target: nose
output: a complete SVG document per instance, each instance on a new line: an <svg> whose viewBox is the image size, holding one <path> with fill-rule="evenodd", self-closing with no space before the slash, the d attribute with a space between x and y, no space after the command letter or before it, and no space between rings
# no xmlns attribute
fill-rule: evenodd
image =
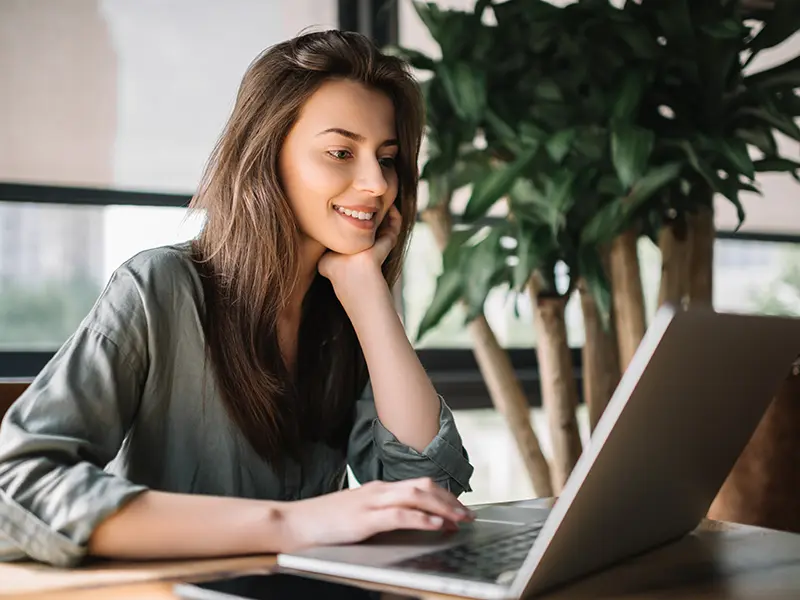
<svg viewBox="0 0 800 600"><path fill-rule="evenodd" d="M355 175L354 184L354 188L361 192L367 193L374 197L380 197L387 193L389 184L381 164L376 159L372 158L361 162Z"/></svg>

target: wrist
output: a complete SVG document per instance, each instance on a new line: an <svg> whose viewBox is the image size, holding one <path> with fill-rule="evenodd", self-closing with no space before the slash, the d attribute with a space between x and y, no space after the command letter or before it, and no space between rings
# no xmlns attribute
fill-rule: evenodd
<svg viewBox="0 0 800 600"><path fill-rule="evenodd" d="M294 537L289 522L290 502L265 501L259 502L258 525L250 530L256 535L255 544L258 553L273 554L287 551L296 547Z"/></svg>
<svg viewBox="0 0 800 600"><path fill-rule="evenodd" d="M374 268L352 273L333 282L334 291L348 314L353 310L357 310L363 305L369 306L387 299L392 302L391 293L387 283L380 269Z"/></svg>

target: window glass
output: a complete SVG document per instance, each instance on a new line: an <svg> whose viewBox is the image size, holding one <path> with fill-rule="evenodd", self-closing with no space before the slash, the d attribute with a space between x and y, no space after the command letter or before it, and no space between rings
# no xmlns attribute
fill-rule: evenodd
<svg viewBox="0 0 800 600"><path fill-rule="evenodd" d="M223 2L95 0L69 1L58 0L4 1L0 3L0 89L14 91L0 96L0 180L186 193L195 190L205 162L231 110L241 78L250 62L267 47L297 34L307 28L336 28L338 3L334 0L227 0Z"/></svg>
<svg viewBox="0 0 800 600"><path fill-rule="evenodd" d="M0 350L56 350L76 328L89 311L114 269L140 250L190 239L200 230L201 222L197 215L188 216L185 208L24 204L0 202Z"/></svg>

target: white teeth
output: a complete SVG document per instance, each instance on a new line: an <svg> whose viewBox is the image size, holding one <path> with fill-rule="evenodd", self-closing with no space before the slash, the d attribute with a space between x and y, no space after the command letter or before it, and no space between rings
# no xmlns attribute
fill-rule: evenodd
<svg viewBox="0 0 800 600"><path fill-rule="evenodd" d="M337 211L347 216L361 220L371 220L375 213L371 212L365 212L353 211L349 209L340 207L335 207Z"/></svg>

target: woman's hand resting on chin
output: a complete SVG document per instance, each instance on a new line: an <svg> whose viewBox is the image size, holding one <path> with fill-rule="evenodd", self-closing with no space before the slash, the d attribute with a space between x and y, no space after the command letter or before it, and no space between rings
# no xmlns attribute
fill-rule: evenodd
<svg viewBox="0 0 800 600"><path fill-rule="evenodd" d="M319 261L317 266L319 273L331 281L335 291L340 298L348 296L352 293L359 294L364 284L371 283L378 279L383 280L381 269L382 265L397 242L402 223L402 218L396 206L392 205L377 230L375 242L370 248L352 255L341 254L330 251L326 252Z"/></svg>
<svg viewBox="0 0 800 600"><path fill-rule="evenodd" d="M286 506L282 522L285 527L284 538L288 547L284 552L310 546L357 543L379 533L400 529L417 530L455 530L458 522L471 521L475 517L452 494L429 479L425 478L394 482L370 482L358 488L333 493L310 499L292 502Z"/></svg>

